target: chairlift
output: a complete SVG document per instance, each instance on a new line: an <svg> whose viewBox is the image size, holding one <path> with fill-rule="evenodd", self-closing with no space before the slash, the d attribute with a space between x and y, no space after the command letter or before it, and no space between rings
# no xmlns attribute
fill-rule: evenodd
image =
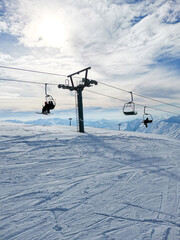
<svg viewBox="0 0 180 240"><path fill-rule="evenodd" d="M52 96L47 93L47 82L45 85L45 100L46 98L45 104L42 109L42 113L45 114L49 114L50 112L50 110L54 109L56 105L56 103Z"/></svg>
<svg viewBox="0 0 180 240"><path fill-rule="evenodd" d="M45 84L45 98L47 103L49 104L50 108L50 109L54 109L56 105L56 103L52 96L48 94L47 93L47 84Z"/></svg>
<svg viewBox="0 0 180 240"><path fill-rule="evenodd" d="M130 92L131 96L131 101L127 103L124 104L123 109L123 113L126 115L136 115L137 113L135 110L135 103L133 101L133 96L132 92Z"/></svg>
<svg viewBox="0 0 180 240"><path fill-rule="evenodd" d="M144 106L143 122L144 124L147 128L147 123L152 123L153 122L153 118L151 114L147 113L146 112L146 106Z"/></svg>

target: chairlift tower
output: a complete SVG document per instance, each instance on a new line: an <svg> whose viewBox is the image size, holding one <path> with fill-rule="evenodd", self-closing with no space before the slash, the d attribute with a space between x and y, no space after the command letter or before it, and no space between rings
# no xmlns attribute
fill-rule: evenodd
<svg viewBox="0 0 180 240"><path fill-rule="evenodd" d="M69 118L69 126L71 126L71 124L72 118Z"/></svg>
<svg viewBox="0 0 180 240"><path fill-rule="evenodd" d="M85 87L90 87L93 85L91 84L97 85L98 83L98 82L94 80L89 80L87 77L89 68L90 69L92 68L90 67L83 69L79 71L69 75L66 77L70 78L71 85L67 85L61 84L58 85L58 88L67 89L69 89L71 91L75 91L77 92L77 96L78 114L78 121L79 129L78 127L79 132L84 132L84 123L83 110L83 106L82 91L83 91ZM82 73L83 72L85 72L85 76L86 77L82 78L82 82L80 83L76 86L74 84L73 77L74 75Z"/></svg>

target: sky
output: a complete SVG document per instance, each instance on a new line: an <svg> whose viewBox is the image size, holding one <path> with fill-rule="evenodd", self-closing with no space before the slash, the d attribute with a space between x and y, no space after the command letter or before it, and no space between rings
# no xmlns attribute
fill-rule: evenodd
<svg viewBox="0 0 180 240"><path fill-rule="evenodd" d="M75 93L65 89L58 89L58 84L69 83L66 76L87 67L92 67L88 72L88 78L98 80L98 85L87 88L83 91L83 102L85 117L89 119L114 119L127 120L122 111L123 104L131 100L130 93L119 90L121 89L175 105L180 107L180 22L180 2L175 0L101 0L97 1L93 0L14 0L0 0L0 66L4 66L56 73L63 76L55 76L0 68L0 78L7 79L29 81L34 81L43 84L34 84L14 82L0 80L1 93L0 98L0 119L19 118L31 119L41 117L35 112L40 112L44 101L44 84L49 82L48 91L56 100L56 106L52 116L62 118L75 117ZM133 99L136 104L138 115L127 118L131 120L136 117L142 118L144 106L150 106L145 109L156 117L166 117L170 115L180 114L180 109L172 106L165 105L133 94ZM84 75L80 74L74 81L78 85ZM172 114L153 109L154 108L172 112Z"/></svg>

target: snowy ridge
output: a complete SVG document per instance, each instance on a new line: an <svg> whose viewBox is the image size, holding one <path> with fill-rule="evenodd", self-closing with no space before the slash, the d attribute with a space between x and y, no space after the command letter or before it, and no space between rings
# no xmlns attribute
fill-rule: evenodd
<svg viewBox="0 0 180 240"><path fill-rule="evenodd" d="M173 138L175 138L180 139L180 124L178 123L173 123L165 121L158 121L151 124L150 123L147 129L146 129L141 125L139 129L136 131L141 132L150 133L161 134L169 136Z"/></svg>
<svg viewBox="0 0 180 240"><path fill-rule="evenodd" d="M121 131L131 131L148 133L161 134L169 136L173 138L175 138L180 139L180 116L177 116L164 120L153 121L153 123L148 125L148 128L145 127L141 119L136 119L132 121L126 122L122 122L120 127ZM25 122L14 120L10 120L10 122L21 123L29 124L42 125L69 125L69 120L65 119L53 118L49 118L51 119L39 119ZM101 119L103 120L91 121L85 121L85 127L103 128L111 130L119 130L118 123L120 122L116 121L109 120ZM75 126L77 122L73 121L72 120L72 125Z"/></svg>
<svg viewBox="0 0 180 240"><path fill-rule="evenodd" d="M175 116L177 117L172 117L168 119L159 121L155 121L151 124L148 125L148 128L144 128L143 124L141 125L137 131L140 132L151 133L167 135L167 136L175 138L180 139L180 116Z"/></svg>
<svg viewBox="0 0 180 240"><path fill-rule="evenodd" d="M179 140L169 139L165 136L131 132L122 132L99 129L87 128L85 133L77 133L75 127L57 126L34 126L1 122L0 129L0 157L1 161L0 170L0 239L4 240L13 239L20 240L24 239L29 240L35 239L42 240L55 240L59 239L66 240L103 240L108 239L121 240L157 240L161 239L170 240L176 240L180 238L180 164L179 160L180 150Z"/></svg>

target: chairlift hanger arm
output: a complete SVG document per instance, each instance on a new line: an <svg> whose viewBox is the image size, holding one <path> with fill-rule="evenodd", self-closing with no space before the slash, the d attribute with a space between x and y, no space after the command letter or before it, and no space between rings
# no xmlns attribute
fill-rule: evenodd
<svg viewBox="0 0 180 240"><path fill-rule="evenodd" d="M132 92L130 92L131 96L131 102L133 102L133 96Z"/></svg>
<svg viewBox="0 0 180 240"><path fill-rule="evenodd" d="M45 96L49 95L47 93L47 83L45 83Z"/></svg>
<svg viewBox="0 0 180 240"><path fill-rule="evenodd" d="M146 110L145 112L146 106L144 106L144 114L146 114Z"/></svg>

